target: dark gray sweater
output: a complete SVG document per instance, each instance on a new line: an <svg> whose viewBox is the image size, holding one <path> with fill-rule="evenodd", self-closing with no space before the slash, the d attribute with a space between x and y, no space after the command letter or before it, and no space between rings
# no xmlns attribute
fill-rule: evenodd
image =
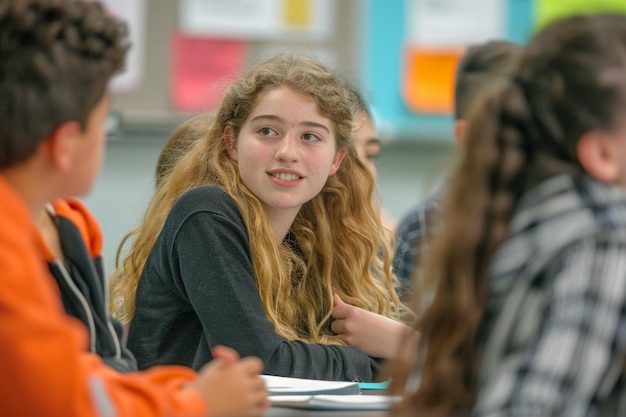
<svg viewBox="0 0 626 417"><path fill-rule="evenodd" d="M288 341L275 332L273 323L267 318L255 281L248 235L234 200L225 191L213 186L206 186L191 190L182 196L172 209L148 259L137 290L135 316L130 327L128 346L134 353L141 369L160 364L180 364L198 369L212 358L211 348L217 345L233 347L243 356L258 356L265 362L264 373L273 375L322 379L372 381L378 366L377 361L356 348Z"/></svg>

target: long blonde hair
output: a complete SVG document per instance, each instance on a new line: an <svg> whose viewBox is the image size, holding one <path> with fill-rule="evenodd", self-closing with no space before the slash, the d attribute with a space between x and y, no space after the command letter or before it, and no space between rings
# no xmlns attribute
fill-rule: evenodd
<svg viewBox="0 0 626 417"><path fill-rule="evenodd" d="M359 160L351 140L352 118L355 108L354 99L339 79L315 59L282 54L261 63L229 88L205 137L178 161L167 180L159 186L139 227L130 232L135 238L127 255L114 274L110 283L110 309L125 323L129 323L134 315L136 289L147 259L172 206L183 193L195 187L210 184L223 188L236 202L249 235L255 278L268 317L275 325L277 332L288 340L301 340L314 343L341 343L330 330L332 295L336 292L348 303L387 316L398 316L400 303L394 289L395 279L391 271L392 252L372 200L375 183L371 173ZM313 98L321 115L330 119L335 130L338 149L345 149L347 154L335 175L331 176L320 193L304 205L295 219L291 229L304 256L300 257L287 247L276 243L267 215L258 198L247 189L240 177L237 163L229 157L223 132L228 125L236 135L256 105L260 93L286 85L299 93Z"/></svg>

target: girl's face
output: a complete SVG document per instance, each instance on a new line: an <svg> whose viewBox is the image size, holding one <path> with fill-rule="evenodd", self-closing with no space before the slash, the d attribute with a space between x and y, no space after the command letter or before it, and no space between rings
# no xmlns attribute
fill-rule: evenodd
<svg viewBox="0 0 626 417"><path fill-rule="evenodd" d="M288 87L284 86L263 92L258 99L258 103L242 126L238 137L234 139L232 130L228 126L225 130L225 136L229 146L229 156L238 163L241 177L246 187L261 200L271 218L295 218L302 205L318 195L326 183L328 177L336 172L345 154L345 150L337 150L335 133L332 122L319 114L315 101L310 97L299 93Z"/></svg>
<svg viewBox="0 0 626 417"><path fill-rule="evenodd" d="M380 153L381 148L381 144L376 131L371 120L365 112L361 110L357 112L353 125L353 140L359 158L373 174L376 179L377 173L376 159Z"/></svg>

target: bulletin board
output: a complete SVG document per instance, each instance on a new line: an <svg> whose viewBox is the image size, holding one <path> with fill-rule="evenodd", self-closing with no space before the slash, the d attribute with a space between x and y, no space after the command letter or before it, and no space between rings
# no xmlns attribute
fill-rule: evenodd
<svg viewBox="0 0 626 417"><path fill-rule="evenodd" d="M345 75L361 74L360 40L362 0L197 0L100 0L129 23L132 46L123 77L125 82L113 87L113 106L123 114L123 128L154 130L164 128L168 130L196 112L210 109L221 96L223 90L240 72L239 68L248 66L281 51L315 55L332 68L340 69ZM212 18L219 18L220 26L207 26ZM246 13L240 13L238 8L247 7Z"/></svg>
<svg viewBox="0 0 626 417"><path fill-rule="evenodd" d="M172 35L170 58L170 93L173 109L178 112L201 112L217 108L228 86L242 75L245 67L251 42L272 42L287 39L305 42L325 42L331 39L334 32L334 6L331 0L227 0L179 0L179 30Z"/></svg>
<svg viewBox="0 0 626 417"><path fill-rule="evenodd" d="M364 19L365 23L363 49L363 92L368 98L375 112L381 136L397 140L452 141L452 101L454 71L466 45L460 39L473 43L496 38L505 39L518 43L525 43L532 31L533 13L533 0L483 0L479 1L455 0L367 0ZM444 29L451 26L459 30L455 32ZM459 33L466 34L461 39ZM443 14L446 9L451 12Z"/></svg>

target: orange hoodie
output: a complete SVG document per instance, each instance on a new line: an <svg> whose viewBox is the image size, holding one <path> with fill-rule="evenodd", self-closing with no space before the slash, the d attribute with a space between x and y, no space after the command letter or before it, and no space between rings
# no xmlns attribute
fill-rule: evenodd
<svg viewBox="0 0 626 417"><path fill-rule="evenodd" d="M137 417L160 416L207 416L207 408L197 391L180 389L183 385L195 379L196 373L184 367L158 367L145 372L122 374L105 365L97 355L86 352L87 333L81 323L64 314L55 285L45 267L43 250L36 226L26 205L1 175L0 178L0 371L0 416L32 416L87 417L130 416Z"/></svg>
<svg viewBox="0 0 626 417"><path fill-rule="evenodd" d="M101 255L103 244L103 240L102 231L97 220L82 201L74 198L68 198L66 199L57 199L52 204L55 213L68 219L79 231L91 257L94 258ZM48 253L47 259L55 258L53 254Z"/></svg>

